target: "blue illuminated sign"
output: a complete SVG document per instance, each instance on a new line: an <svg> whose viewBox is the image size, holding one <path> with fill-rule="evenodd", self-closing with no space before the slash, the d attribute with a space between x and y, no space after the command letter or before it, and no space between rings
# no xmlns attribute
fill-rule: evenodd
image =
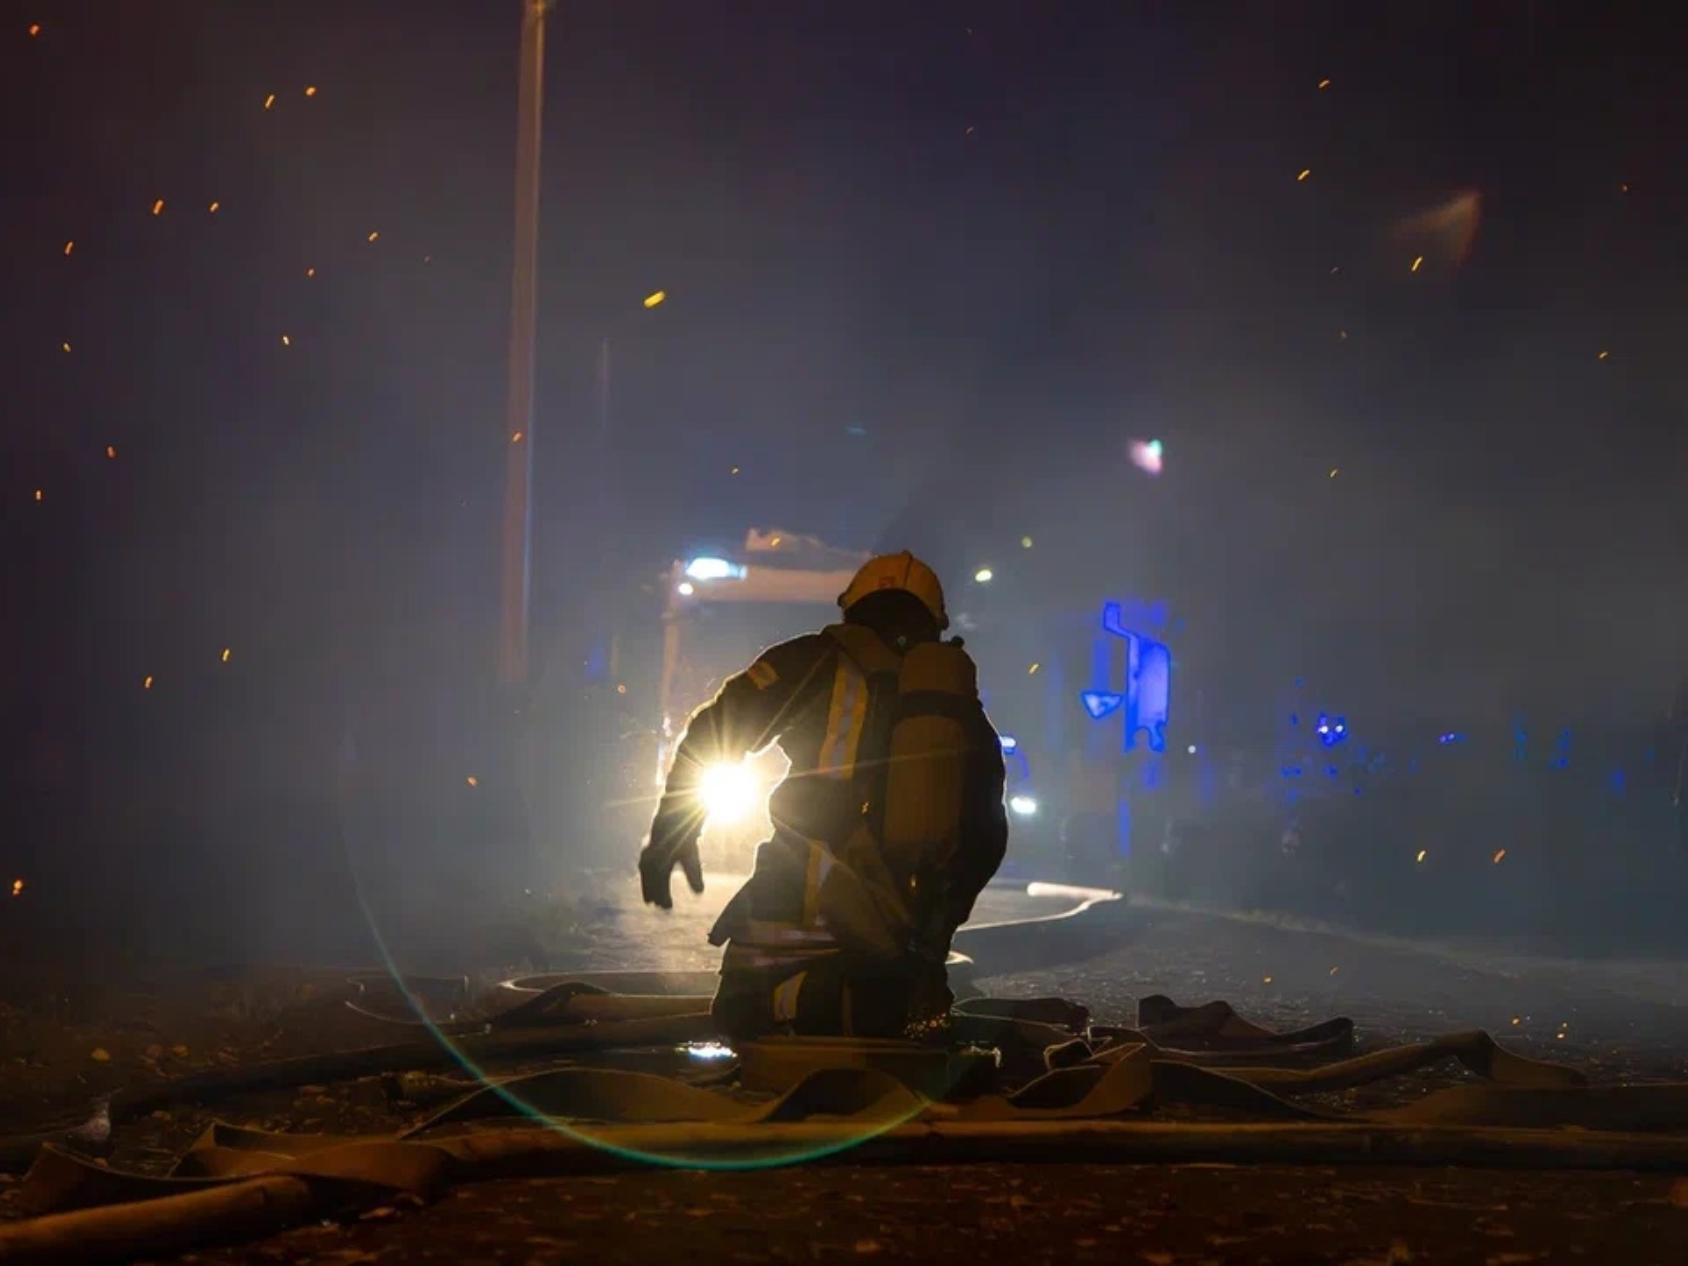
<svg viewBox="0 0 1688 1266"><path fill-rule="evenodd" d="M1085 709L1092 719L1099 720L1118 709L1125 700L1125 696L1117 693L1088 690L1081 693L1080 698Z"/></svg>
<svg viewBox="0 0 1688 1266"><path fill-rule="evenodd" d="M1150 750L1158 753L1165 751L1165 730L1169 713L1171 660L1168 646L1125 627L1122 604L1112 601L1103 605L1100 624L1105 635L1123 639L1126 644L1124 691L1094 689L1081 692L1080 699L1089 717L1098 721L1117 711L1123 711L1124 751L1134 750L1139 733L1146 734ZM1133 614L1145 618L1157 627L1165 622L1164 606L1133 608ZM1109 658L1104 639L1098 642L1097 673L1104 676Z"/></svg>

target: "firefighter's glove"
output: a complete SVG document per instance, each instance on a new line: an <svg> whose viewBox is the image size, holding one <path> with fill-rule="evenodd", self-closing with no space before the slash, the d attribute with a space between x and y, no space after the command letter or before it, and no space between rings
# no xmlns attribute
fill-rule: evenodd
<svg viewBox="0 0 1688 1266"><path fill-rule="evenodd" d="M682 868L689 886L694 893L703 893L704 885L698 843L701 822L669 830L660 818L653 826L650 840L639 854L639 869L643 900L666 910L672 907L671 882L672 872L676 865Z"/></svg>

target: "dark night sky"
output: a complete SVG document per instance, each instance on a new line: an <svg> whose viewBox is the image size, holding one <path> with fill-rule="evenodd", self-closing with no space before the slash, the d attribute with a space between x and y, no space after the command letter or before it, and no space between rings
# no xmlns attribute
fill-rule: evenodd
<svg viewBox="0 0 1688 1266"><path fill-rule="evenodd" d="M1038 566L1004 576L1027 604L1111 588L1165 594L1200 627L1205 658L1240 679L1321 666L1377 705L1410 710L1426 690L1479 711L1542 697L1568 709L1660 707L1684 661L1688 461L1683 360L1688 88L1672 20L1637 7L1521 0L1481 4L570 3L551 18L544 173L535 638L553 660L599 595L594 556L651 571L698 539L774 523L858 545L916 546L956 574L1033 533ZM266 770L335 732L350 682L478 674L488 662L501 456L517 5L473 2L6 2L0 30L0 89L9 126L3 201L5 642L11 751L135 742L136 709L175 695L173 726L272 744ZM1402 224L1468 190L1481 198L1470 251ZM594 357L605 334L617 349L612 453L595 446ZM253 740L206 701L233 681L276 736ZM1126 462L1128 440L1164 438L1168 473L1151 483Z"/></svg>

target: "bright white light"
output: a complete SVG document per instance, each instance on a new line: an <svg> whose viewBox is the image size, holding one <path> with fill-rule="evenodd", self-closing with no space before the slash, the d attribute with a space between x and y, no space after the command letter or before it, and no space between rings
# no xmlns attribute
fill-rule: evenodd
<svg viewBox="0 0 1688 1266"><path fill-rule="evenodd" d="M986 584L992 581L994 574L991 568L985 567L977 570L974 574L973 578L975 583Z"/></svg>
<svg viewBox="0 0 1688 1266"><path fill-rule="evenodd" d="M719 824L730 824L744 819L755 809L758 789L756 778L747 763L740 762L713 764L704 770L697 789L698 797L710 821Z"/></svg>
<svg viewBox="0 0 1688 1266"><path fill-rule="evenodd" d="M746 569L721 558L706 556L692 559L685 568L685 575L694 580L705 581L732 578L743 578Z"/></svg>
<svg viewBox="0 0 1688 1266"><path fill-rule="evenodd" d="M1024 794L1011 796L1009 806L1014 813L1020 816L1034 816L1038 810L1038 801L1033 797Z"/></svg>
<svg viewBox="0 0 1688 1266"><path fill-rule="evenodd" d="M999 736L1001 750L1006 754L1012 754L1018 751L1018 742L1017 738L1011 735L1004 734Z"/></svg>
<svg viewBox="0 0 1688 1266"><path fill-rule="evenodd" d="M733 1058L735 1054L733 1048L718 1042L695 1042L681 1045L678 1049L693 1060L708 1061L715 1061Z"/></svg>
<svg viewBox="0 0 1688 1266"><path fill-rule="evenodd" d="M1039 881L1033 881L1027 884L1026 895L1033 898L1046 897L1072 899L1087 903L1118 898L1122 894L1113 890Z"/></svg>
<svg viewBox="0 0 1688 1266"><path fill-rule="evenodd" d="M1191 755L1196 755L1198 752L1198 746L1195 744L1191 744L1187 746L1187 753Z"/></svg>
<svg viewBox="0 0 1688 1266"><path fill-rule="evenodd" d="M692 596L695 592L695 586L689 582L681 582L677 587L677 592L682 596L687 597Z"/></svg>
<svg viewBox="0 0 1688 1266"><path fill-rule="evenodd" d="M1157 476L1162 472L1164 464L1164 446L1158 438L1145 441L1131 440L1128 451L1131 462L1141 470L1152 476Z"/></svg>

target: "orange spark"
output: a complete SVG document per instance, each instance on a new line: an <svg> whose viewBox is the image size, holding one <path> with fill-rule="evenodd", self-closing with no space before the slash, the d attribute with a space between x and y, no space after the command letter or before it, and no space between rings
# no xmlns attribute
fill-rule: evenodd
<svg viewBox="0 0 1688 1266"><path fill-rule="evenodd" d="M512 444L521 442L524 436L524 432L518 430L511 435L511 439L510 441Z"/></svg>
<svg viewBox="0 0 1688 1266"><path fill-rule="evenodd" d="M469 787L474 788L478 786L478 781L477 777L473 775L466 776L466 782Z"/></svg>
<svg viewBox="0 0 1688 1266"><path fill-rule="evenodd" d="M1473 248L1481 220L1482 198L1476 190L1467 189L1452 194L1441 202L1419 213L1402 218L1393 227L1394 234L1401 240L1403 253L1410 251L1421 259L1429 257L1425 247L1433 247L1439 260L1453 262L1456 266L1464 263Z"/></svg>
<svg viewBox="0 0 1688 1266"><path fill-rule="evenodd" d="M209 205L208 208L209 213L216 214L220 208L220 201L213 200Z"/></svg>
<svg viewBox="0 0 1688 1266"><path fill-rule="evenodd" d="M144 677L143 684L143 690L149 690L152 688L154 680L153 676L149 674Z"/></svg>
<svg viewBox="0 0 1688 1266"><path fill-rule="evenodd" d="M1304 182L1311 176L1311 169L1302 169L1297 177L1297 182Z"/></svg>
<svg viewBox="0 0 1688 1266"><path fill-rule="evenodd" d="M305 274L307 278L314 278L316 271L313 265L305 270Z"/></svg>
<svg viewBox="0 0 1688 1266"><path fill-rule="evenodd" d="M1425 258L1421 255L1413 260L1410 271L1416 273L1420 268Z"/></svg>
<svg viewBox="0 0 1688 1266"><path fill-rule="evenodd" d="M164 199L156 199L152 207L151 213L154 217L161 215L163 209L165 204Z"/></svg>
<svg viewBox="0 0 1688 1266"><path fill-rule="evenodd" d="M63 254L67 257L71 255L74 249L75 243L74 239L65 241L63 249Z"/></svg>
<svg viewBox="0 0 1688 1266"><path fill-rule="evenodd" d="M378 240L380 235L379 231L373 231L368 234L367 241L373 243Z"/></svg>
<svg viewBox="0 0 1688 1266"><path fill-rule="evenodd" d="M627 692L627 687L625 683L618 683L616 688L618 694L625 695Z"/></svg>
<svg viewBox="0 0 1688 1266"><path fill-rule="evenodd" d="M1596 358L1603 361L1609 358L1609 351L1605 350L1601 350Z"/></svg>
<svg viewBox="0 0 1688 1266"><path fill-rule="evenodd" d="M38 487L34 492L34 500L41 503L44 499L44 490Z"/></svg>
<svg viewBox="0 0 1688 1266"><path fill-rule="evenodd" d="M220 659L222 663L226 663L230 662L231 654L231 648L226 647L221 650Z"/></svg>
<svg viewBox="0 0 1688 1266"><path fill-rule="evenodd" d="M658 290L646 296L643 301L643 306L648 309L652 309L663 303L667 299L666 292L662 290Z"/></svg>
<svg viewBox="0 0 1688 1266"><path fill-rule="evenodd" d="M1504 847L1497 850L1492 857L1492 864L1499 864L1507 854L1507 850Z"/></svg>
<svg viewBox="0 0 1688 1266"><path fill-rule="evenodd" d="M108 444L105 450L105 454L108 459L115 459L117 455L117 450L115 446Z"/></svg>
<svg viewBox="0 0 1688 1266"><path fill-rule="evenodd" d="M1423 863L1427 856L1427 849L1420 849L1416 855L1416 862Z"/></svg>
<svg viewBox="0 0 1688 1266"><path fill-rule="evenodd" d="M271 109L275 103L276 97L275 93L270 93L266 98L263 105L263 109L267 111Z"/></svg>
<svg viewBox="0 0 1688 1266"><path fill-rule="evenodd" d="M14 897L20 896L26 884L22 878L16 878L12 881L11 890L11 895Z"/></svg>
<svg viewBox="0 0 1688 1266"><path fill-rule="evenodd" d="M70 353L72 349L71 345L67 340L61 344L62 350L65 353Z"/></svg>
<svg viewBox="0 0 1688 1266"><path fill-rule="evenodd" d="M314 97L319 89L314 85L309 85L304 90L304 95L307 97Z"/></svg>
<svg viewBox="0 0 1688 1266"><path fill-rule="evenodd" d="M28 33L31 38L38 37L42 29L40 23L32 23L28 28Z"/></svg>
<svg viewBox="0 0 1688 1266"><path fill-rule="evenodd" d="M1324 78L1319 81L1317 86L1320 91L1328 90L1332 82L1330 78Z"/></svg>
<svg viewBox="0 0 1688 1266"><path fill-rule="evenodd" d="M284 347L292 345L291 344L290 336L284 333L280 336L281 342Z"/></svg>

